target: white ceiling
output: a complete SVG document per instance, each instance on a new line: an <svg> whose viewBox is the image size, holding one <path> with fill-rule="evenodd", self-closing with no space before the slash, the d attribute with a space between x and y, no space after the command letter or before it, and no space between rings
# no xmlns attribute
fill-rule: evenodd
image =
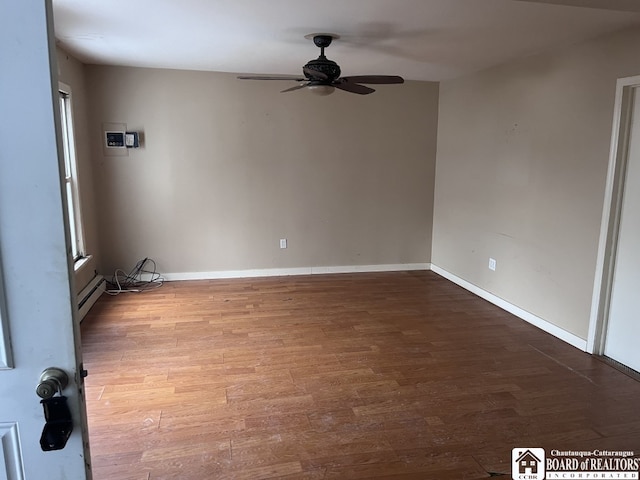
<svg viewBox="0 0 640 480"><path fill-rule="evenodd" d="M410 80L446 80L555 46L573 43L608 32L640 24L640 1L634 0L267 0L53 0L56 36L60 45L85 63L216 71L240 73L300 74L302 65L319 54L319 50L304 35L317 32L335 33L342 36L327 49L326 56L341 65L343 75L376 74L398 74Z"/></svg>

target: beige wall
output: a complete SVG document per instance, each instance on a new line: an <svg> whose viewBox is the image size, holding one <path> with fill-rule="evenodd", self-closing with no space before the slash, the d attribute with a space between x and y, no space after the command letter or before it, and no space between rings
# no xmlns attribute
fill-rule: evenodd
<svg viewBox="0 0 640 480"><path fill-rule="evenodd" d="M640 74L640 30L624 32L517 61L464 78L441 84L432 256L434 264L584 339L587 335L613 114L616 78ZM493 273L487 268L489 256L497 259L497 270Z"/></svg>
<svg viewBox="0 0 640 480"><path fill-rule="evenodd" d="M279 95L280 83L240 81L230 74L95 66L85 66L61 53L61 80L73 87L79 137L91 139L91 161L86 140L79 140L81 175L88 178L82 192L88 243L96 254L101 273L109 274L117 267L128 269L145 255L157 260L161 271L170 273L267 268L431 262L438 266L582 338L586 339L609 145L616 78L640 73L636 52L640 44L640 31L628 31L519 60L441 85L438 117L438 85L419 82L383 87L367 98L342 93L320 98L301 92ZM102 122L123 122L144 133L145 146L124 157L104 157L101 134ZM435 206L433 196L436 131L438 143ZM489 256L498 259L497 272L487 270ZM290 248L280 251L277 239L287 237ZM84 72L90 115L86 116ZM95 189L90 178L95 169Z"/></svg>
<svg viewBox="0 0 640 480"><path fill-rule="evenodd" d="M328 97L316 97L305 91L279 94L289 83L241 81L231 74L118 67L86 66L87 82L91 105L90 130L96 173L103 273L109 274L117 267L129 270L140 258L152 257L164 273L202 272L228 270L355 265L421 263L430 262L434 171L439 87L435 83L411 82L401 86L380 86L374 95L361 96L338 92ZM104 156L100 130L104 121L126 123L129 129L144 131L144 148L129 151L126 157ZM288 238L289 248L279 250L279 238Z"/></svg>
<svg viewBox="0 0 640 480"><path fill-rule="evenodd" d="M75 284L78 293L95 276L95 270L99 268L99 257L100 259L95 203L93 173L87 112L87 99L85 83L84 65L58 47L57 57L59 76L59 81L71 87L71 94L73 110L75 137L76 157L78 170L79 192L83 224L86 253L92 256L92 260L76 273Z"/></svg>

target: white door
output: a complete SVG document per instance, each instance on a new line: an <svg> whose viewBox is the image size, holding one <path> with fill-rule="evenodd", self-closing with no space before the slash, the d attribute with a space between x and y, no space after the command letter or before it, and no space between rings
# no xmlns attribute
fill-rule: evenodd
<svg viewBox="0 0 640 480"><path fill-rule="evenodd" d="M60 137L57 94L57 77L50 1L42 0L0 1L0 275L2 279L0 325L0 480L80 479L90 478L85 469L88 451L84 447L86 423L83 397L81 393L82 379L78 378L77 329L72 320L74 313L70 283L70 261L61 188L59 142ZM49 367L58 367L69 373L69 384L63 393L67 396L73 423L73 431L64 449L44 452L39 441L45 424L43 407L35 390L42 371Z"/></svg>
<svg viewBox="0 0 640 480"><path fill-rule="evenodd" d="M640 336L640 91L635 87L633 101L626 175L624 186L617 248L613 278L608 322L606 334L604 354L609 357L635 370L640 372L640 348L638 343Z"/></svg>

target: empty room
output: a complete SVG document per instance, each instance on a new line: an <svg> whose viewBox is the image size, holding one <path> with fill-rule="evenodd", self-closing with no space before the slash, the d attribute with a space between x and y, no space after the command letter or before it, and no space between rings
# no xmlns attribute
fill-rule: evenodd
<svg viewBox="0 0 640 480"><path fill-rule="evenodd" d="M53 0L0 6L2 157L0 177L0 445L0 473L8 479L182 480L219 479L636 479L640 478L640 327L635 299L640 276L640 142L636 115L640 115L640 5L632 0L346 0L342 2L272 1L141 1Z"/></svg>

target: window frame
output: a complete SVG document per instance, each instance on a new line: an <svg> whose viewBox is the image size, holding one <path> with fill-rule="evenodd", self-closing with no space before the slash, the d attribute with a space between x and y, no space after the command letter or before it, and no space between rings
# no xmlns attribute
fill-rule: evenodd
<svg viewBox="0 0 640 480"><path fill-rule="evenodd" d="M76 151L72 91L69 85L59 82L58 91L58 98L60 113L60 120L64 159L64 169L63 173L65 202L69 221L71 252L74 264L86 258L84 235L78 177L78 165Z"/></svg>

